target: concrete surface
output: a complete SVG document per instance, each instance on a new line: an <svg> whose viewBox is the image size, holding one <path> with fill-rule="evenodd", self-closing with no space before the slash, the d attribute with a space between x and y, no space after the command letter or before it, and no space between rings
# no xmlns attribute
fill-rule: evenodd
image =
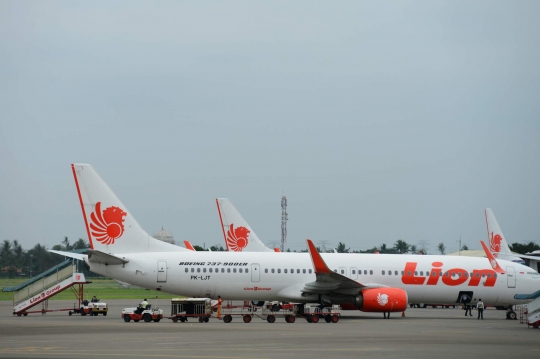
<svg viewBox="0 0 540 359"><path fill-rule="evenodd" d="M170 320L164 320L158 323L125 323L121 317L121 308L136 306L136 301L115 300L109 302L109 315L94 317L75 315L69 317L66 311L43 314L31 314L26 317L13 317L11 302L0 302L0 358L315 358L355 358L359 357L398 358L510 358L539 356L540 350L540 330L529 329L518 321L505 320L505 312L489 309L484 312L485 320L478 320L474 317L464 317L464 311L459 309L407 309L405 318L393 312L391 320L384 320L381 315L358 312L345 312L338 324L329 324L323 321L313 324L299 318L291 325L279 317L273 325L257 318L245 325L240 317L235 317L230 325L212 318L209 323L199 323L193 319L186 323L174 323ZM73 307L73 301L50 301L49 310ZM161 307L168 316L169 312L169 300L149 300L152 305Z"/></svg>

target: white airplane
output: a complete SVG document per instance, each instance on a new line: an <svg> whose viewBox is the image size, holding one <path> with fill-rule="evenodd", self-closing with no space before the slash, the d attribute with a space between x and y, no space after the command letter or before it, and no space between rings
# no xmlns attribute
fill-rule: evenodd
<svg viewBox="0 0 540 359"><path fill-rule="evenodd" d="M540 269L539 265L540 257L514 253L510 249L508 243L505 238L493 212L491 208L486 208L485 211L486 223L490 248L489 248L494 257L500 259L518 263L525 264L524 260L529 261L529 266L537 271Z"/></svg>
<svg viewBox="0 0 540 359"><path fill-rule="evenodd" d="M74 164L72 168L91 248L86 255L52 250L52 252L81 260L93 272L142 287L190 297L221 297L226 300L286 301L300 303L340 304L344 307L355 308L367 312L400 312L406 309L408 303L423 303L444 304L456 302L464 292L476 301L480 299L487 305L507 305L525 303L529 300L513 298L518 294L530 294L540 289L540 277L537 272L521 275L524 265L495 259L488 250L488 259L482 258L440 256L350 254L318 253L311 241L307 240L309 253L252 253L192 251L153 239L140 227L131 214L91 166L86 164ZM509 276L505 272L518 273Z"/></svg>

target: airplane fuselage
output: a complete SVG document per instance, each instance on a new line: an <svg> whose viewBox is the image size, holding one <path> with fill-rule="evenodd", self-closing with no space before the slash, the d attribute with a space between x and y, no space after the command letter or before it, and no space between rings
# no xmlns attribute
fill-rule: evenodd
<svg viewBox="0 0 540 359"><path fill-rule="evenodd" d="M149 252L144 253L114 254L129 261L124 265L108 265L89 262L91 271L119 280L143 287L189 297L210 297L215 298L219 295L226 300L274 300L298 302L311 302L320 301L324 294L302 294L305 283L315 282L316 278L310 256L306 253L245 253L223 252ZM506 274L498 274L491 269L487 259L464 257L417 255L334 254L321 254L329 268L370 288L385 287L401 288L407 292L409 303L449 304L457 302L461 291L473 292L473 300L481 299L488 305L505 305L525 303L513 298L517 294L532 293L540 289L540 278L538 273L520 264L499 260ZM352 303L358 290L341 292L326 299L337 304Z"/></svg>

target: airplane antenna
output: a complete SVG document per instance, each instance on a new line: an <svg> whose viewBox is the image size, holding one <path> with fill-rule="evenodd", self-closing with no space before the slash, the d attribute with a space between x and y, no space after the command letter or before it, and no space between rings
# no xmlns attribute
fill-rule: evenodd
<svg viewBox="0 0 540 359"><path fill-rule="evenodd" d="M284 252L285 250L285 245L287 234L287 225L288 215L286 209L287 205L287 201L286 196L282 196L281 201L282 212L281 227L281 251Z"/></svg>

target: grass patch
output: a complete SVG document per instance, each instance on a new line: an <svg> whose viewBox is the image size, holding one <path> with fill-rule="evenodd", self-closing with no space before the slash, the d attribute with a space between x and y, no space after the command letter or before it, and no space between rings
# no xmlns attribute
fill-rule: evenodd
<svg viewBox="0 0 540 359"><path fill-rule="evenodd" d="M168 299L178 297L178 295L173 295L153 290L148 290L136 288L120 288L117 282L111 279L94 279L86 278L93 283L84 285L84 297L89 300L93 295L105 302L110 299L134 299L140 301L144 298L151 299L158 297L161 299ZM50 300L70 300L76 298L71 289L67 289L52 297ZM0 288L16 286L26 281L26 279L0 279ZM14 292L0 292L0 300L5 301L12 301ZM78 286L74 286L74 288L78 288Z"/></svg>

